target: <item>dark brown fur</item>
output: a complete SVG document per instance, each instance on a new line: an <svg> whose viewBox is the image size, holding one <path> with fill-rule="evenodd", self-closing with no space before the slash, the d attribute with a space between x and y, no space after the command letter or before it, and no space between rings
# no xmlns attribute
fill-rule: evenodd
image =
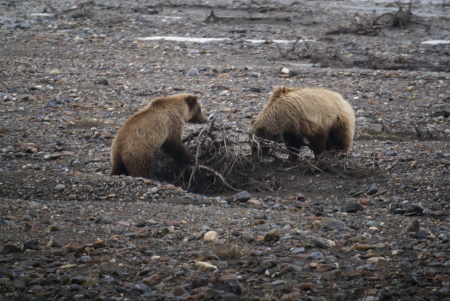
<svg viewBox="0 0 450 301"><path fill-rule="evenodd" d="M206 119L202 113L200 105L197 100L197 96L186 94L179 94L168 97L156 99L143 109L130 117L119 130L111 146L111 170L110 175L127 175L137 177L151 178L151 169L157 152L162 151L169 156L179 162L188 163L192 162L194 158L189 152L185 145L181 141L183 127L185 122L197 123L205 123Z"/></svg>
<svg viewBox="0 0 450 301"><path fill-rule="evenodd" d="M296 160L298 150L304 145L308 144L317 157L325 151L335 151L348 152L352 144L355 127L355 118L353 110L349 103L344 100L340 94L320 88L302 89L283 87L278 87L273 91L270 99L256 118L252 125L251 134L263 138L279 142L283 141L291 152L290 159ZM256 159L267 154L267 148L259 149L253 143L252 148L252 158Z"/></svg>

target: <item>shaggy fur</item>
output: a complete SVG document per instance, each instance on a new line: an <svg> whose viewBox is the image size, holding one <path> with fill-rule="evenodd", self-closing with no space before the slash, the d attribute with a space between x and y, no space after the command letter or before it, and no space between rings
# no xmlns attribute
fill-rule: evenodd
<svg viewBox="0 0 450 301"><path fill-rule="evenodd" d="M280 142L285 142L288 149L295 153L308 142L316 157L326 151L333 151L348 152L352 144L355 130L355 117L353 109L348 102L344 100L340 94L320 88L313 88L301 89L285 87L278 87L273 91L270 99L256 118L251 129L251 134L267 139ZM261 157L256 147L252 144L252 158ZM290 154L290 160L297 160L297 154ZM263 148L263 156L265 151Z"/></svg>
<svg viewBox="0 0 450 301"><path fill-rule="evenodd" d="M197 123L205 123L206 119L202 113L200 105L197 100L197 96L186 94L179 94L168 97L156 99L143 109L132 116L121 127L112 143L111 150L111 170L110 175L127 175L148 178L151 176L151 169L156 153L161 150L166 154L179 162L187 163L191 162L195 159L189 152L185 145L181 141L183 127L185 122Z"/></svg>

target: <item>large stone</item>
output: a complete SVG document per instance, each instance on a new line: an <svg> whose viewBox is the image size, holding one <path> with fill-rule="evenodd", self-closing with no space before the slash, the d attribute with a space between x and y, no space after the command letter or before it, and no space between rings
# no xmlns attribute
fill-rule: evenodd
<svg viewBox="0 0 450 301"><path fill-rule="evenodd" d="M322 226L320 230L323 231L333 231L338 230L340 231L349 229L345 223L339 220L335 219L333 219L328 223Z"/></svg>
<svg viewBox="0 0 450 301"><path fill-rule="evenodd" d="M10 244L7 244L3 246L3 247L0 251L0 253L4 254L19 253L23 252L24 251L20 248L14 245Z"/></svg>
<svg viewBox="0 0 450 301"><path fill-rule="evenodd" d="M159 282L159 280L160 280L158 275L154 274L155 275L152 275L143 279L142 282L147 285L150 286L152 286Z"/></svg>

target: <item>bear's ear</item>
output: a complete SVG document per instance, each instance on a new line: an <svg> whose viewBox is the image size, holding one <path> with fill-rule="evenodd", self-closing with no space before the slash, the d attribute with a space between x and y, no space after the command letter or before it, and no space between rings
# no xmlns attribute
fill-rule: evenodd
<svg viewBox="0 0 450 301"><path fill-rule="evenodd" d="M191 110L196 106L198 102L197 99L198 99L197 96L191 95L190 95L186 97L185 100L188 105L189 109Z"/></svg>
<svg viewBox="0 0 450 301"><path fill-rule="evenodd" d="M254 125L255 123L255 119L252 119L251 121L251 125Z"/></svg>

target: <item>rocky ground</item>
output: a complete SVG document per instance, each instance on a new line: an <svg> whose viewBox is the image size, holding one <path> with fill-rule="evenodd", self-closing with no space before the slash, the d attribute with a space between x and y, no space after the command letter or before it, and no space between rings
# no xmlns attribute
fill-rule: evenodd
<svg viewBox="0 0 450 301"><path fill-rule="evenodd" d="M450 110L449 7L447 1L415 1L411 7L403 3L401 12L413 12L405 17L391 1L186 1L93 1L89 2L51 0L45 1L0 1L0 187L0 300L405 300L450 300L449 222ZM243 192L229 190L217 175L211 174L188 187L189 181L173 182L109 176L109 149L115 133L126 118L154 98L182 92L198 94L206 115L213 115L231 150L233 176L220 172L229 185ZM302 151L302 160L295 164L284 162L286 154L276 151L277 160L270 158L258 164L250 163L247 132L252 118L258 113L276 85L303 87L321 86L341 93L354 106L357 119L356 137L350 157L322 162L313 160L308 148ZM204 43L143 38L166 37L219 38L223 39ZM186 127L186 137L212 128L211 124Z"/></svg>

